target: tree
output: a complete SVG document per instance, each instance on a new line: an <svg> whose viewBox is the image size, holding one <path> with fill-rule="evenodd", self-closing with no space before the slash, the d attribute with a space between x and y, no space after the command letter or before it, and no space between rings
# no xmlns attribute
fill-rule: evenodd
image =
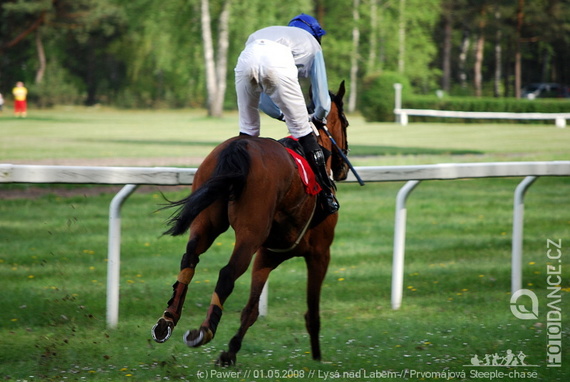
<svg viewBox="0 0 570 382"><path fill-rule="evenodd" d="M454 7L454 2L451 0L444 0L442 4L443 34L442 61L442 79L441 84L443 90L447 93L449 93L451 88L451 74L452 30L452 18Z"/></svg>
<svg viewBox="0 0 570 382"><path fill-rule="evenodd" d="M399 0L399 8L398 31L398 41L399 45L398 56L398 72L403 74L405 70L406 40L406 0Z"/></svg>
<svg viewBox="0 0 570 382"><path fill-rule="evenodd" d="M204 47L204 55L206 70L206 74L208 97L208 116L221 117L223 113L223 104L226 86L227 59L229 42L228 39L228 28L231 0L224 0L218 23L218 38L217 61L215 58L211 28L211 20L209 6L209 0L201 0L201 12L202 36Z"/></svg>
<svg viewBox="0 0 570 382"><path fill-rule="evenodd" d="M10 69L12 75L29 83L35 82L38 88L32 88L34 97L45 98L53 97L56 87L66 93L69 89L66 83L54 83L54 78L71 82L70 78L51 76L50 70L58 71L63 66L68 74L63 77L82 76L87 85L87 103L95 102L97 90L108 84L103 80L108 73L103 73L107 61L98 61L104 54L108 41L115 37L122 22L121 10L109 0L34 0L26 1L19 0L5 2L1 8L1 17L9 28L0 30L0 52L9 53L9 59L26 50L29 58L23 58L24 62L35 69L35 73L17 73L10 62L0 64L3 70ZM48 78L50 82L44 85L44 78ZM31 49L35 49L35 55L31 55ZM43 41L49 38L47 46Z"/></svg>
<svg viewBox="0 0 570 382"><path fill-rule="evenodd" d="M485 43L485 30L486 26L487 6L483 1L483 3L479 2L477 29L478 32L475 51L474 78L474 82L475 94L478 98L482 96L482 73L484 53Z"/></svg>
<svg viewBox="0 0 570 382"><path fill-rule="evenodd" d="M224 109L235 108L235 92L226 91L228 81L233 81L233 67L249 34L258 29L271 25L285 25L294 16L302 12L314 14L327 32L322 44L330 87L349 78L350 93L348 109L353 111L365 77L390 72L400 72L410 80L415 92L430 93L440 87L452 94L471 94L511 96L528 82L556 82L570 84L570 8L567 0L480 0L290 0L286 2L267 0L170 0L166 2L142 0L4 0L0 2L0 91L5 92L18 80L25 81L30 90L30 102L47 106L52 103L103 103L124 107L207 107L209 115L220 115Z"/></svg>
<svg viewBox="0 0 570 382"><path fill-rule="evenodd" d="M516 38L515 65L515 97L520 99L522 85L521 78L522 74L521 61L521 48L522 30L524 15L524 0L518 0L517 14L516 15L517 19Z"/></svg>
<svg viewBox="0 0 570 382"><path fill-rule="evenodd" d="M351 59L350 82L350 90L348 106L348 112L354 112L356 108L358 76L359 64L359 51L360 31L359 27L360 15L359 8L360 4L360 0L353 0L353 17L354 23L352 31L352 43L353 47Z"/></svg>

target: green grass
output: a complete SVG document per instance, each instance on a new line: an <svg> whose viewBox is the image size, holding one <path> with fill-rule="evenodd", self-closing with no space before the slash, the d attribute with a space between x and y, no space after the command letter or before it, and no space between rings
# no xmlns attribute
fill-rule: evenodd
<svg viewBox="0 0 570 382"><path fill-rule="evenodd" d="M159 237L169 212L155 212L163 201L159 191L134 193L123 207L120 321L118 329L106 329L105 312L108 207L113 193L78 192L76 196L60 197L57 189L39 198L0 199L0 283L2 290L0 317L0 375L9 380L77 380L108 381L195 380L200 375L216 381L288 380L321 381L338 375L340 380L379 380L369 375L374 372L408 373L403 378L382 378L386 380L432 380L443 371L457 373L455 380L490 380L489 376L476 379L472 371L537 372L535 380L564 381L570 376L568 317L570 262L568 255L570 178L540 178L526 195L523 284L537 293L540 303L539 320L522 321L509 312L512 194L520 179L489 179L422 182L409 198L403 307L395 312L390 306L394 200L401 183L340 184L338 193L342 208L322 297L322 363L311 361L309 342L304 326L306 272L302 259L292 259L274 272L270 280L269 315L250 328L234 369L219 369L212 365L238 327L240 310L246 302L249 286L249 274L238 280L235 291L227 303L215 340L201 349L189 349L180 341L183 331L197 327L203 319L220 269L227 262L234 243L231 231L219 237L202 259L188 294L184 314L170 342L158 345L150 339L150 329L167 304L185 245L185 238ZM205 119L203 111L126 112L111 110L60 110L42 112L25 120L1 117L1 163L12 160L47 161L55 159L114 158L106 150L123 149L115 158L179 158L198 156L235 131L235 114L221 121ZM392 124L367 124L355 116L351 120L349 139L355 164L413 164L502 160L567 160L568 131L550 126L413 124L405 128ZM547 239L563 241L562 263L563 355L562 368L546 367L547 266ZM505 354L508 349L524 352L533 368L476 368L468 366L473 355ZM160 187L170 200L186 196L186 189ZM282 136L284 125L269 123L268 131ZM226 371L239 373L237 378L216 374ZM292 378L276 377L282 371L289 371ZM521 377L498 379L515 381Z"/></svg>
<svg viewBox="0 0 570 382"><path fill-rule="evenodd" d="M203 157L218 143L237 133L237 113L229 113L222 119L208 119L203 110L149 111L130 111L70 107L51 110L30 112L30 117L24 120L5 115L0 118L0 159L3 163L34 161L56 163L61 159L91 160L112 160L115 165L140 157L150 164L160 159L160 164L180 164L181 159L191 167L200 163L198 157ZM349 140L353 165L391 165L454 162L474 162L540 160L567 160L570 141L570 129L557 129L552 124L536 125L510 124L443 124L413 123L406 127L391 123L367 123L359 116L350 116ZM263 116L263 135L279 138L287 134L284 123Z"/></svg>

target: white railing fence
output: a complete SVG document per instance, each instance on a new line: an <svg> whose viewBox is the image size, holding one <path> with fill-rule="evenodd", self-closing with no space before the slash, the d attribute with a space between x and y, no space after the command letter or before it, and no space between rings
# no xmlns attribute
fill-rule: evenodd
<svg viewBox="0 0 570 382"><path fill-rule="evenodd" d="M442 110L420 109L406 109L402 108L401 92L402 88L402 84L394 84L395 92L395 107L394 112L396 116L396 121L403 126L407 126L409 121L409 116L418 116L437 117L452 118L475 119L506 119L513 120L517 119L522 120L554 120L557 128L566 128L566 119L570 119L570 113L524 113L502 112L476 112L460 111Z"/></svg>
<svg viewBox="0 0 570 382"><path fill-rule="evenodd" d="M407 181L398 193L396 201L393 258L392 294L391 298L393 310L401 306L403 291L405 244L406 228L406 201L411 193L423 180L443 180L475 178L512 177L525 177L514 192L514 202L512 248L512 276L511 289L513 293L522 287L522 250L523 228L524 194L537 177L546 176L570 176L570 161L555 161L553 162L516 162L445 164L404 166L355 167L364 181L373 182ZM110 206L109 217L107 300L107 323L110 328L118 326L119 308L119 295L121 216L121 207L139 185L188 185L192 184L196 168L145 167L99 167L22 165L0 164L0 183L63 183L86 184L116 184L125 185L113 199ZM267 287L259 305L262 314L267 314ZM355 176L351 173L345 182L357 182Z"/></svg>

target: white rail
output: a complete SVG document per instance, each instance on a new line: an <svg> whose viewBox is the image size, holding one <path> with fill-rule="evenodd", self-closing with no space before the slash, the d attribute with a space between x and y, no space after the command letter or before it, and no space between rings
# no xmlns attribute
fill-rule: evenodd
<svg viewBox="0 0 570 382"><path fill-rule="evenodd" d="M512 292L519 290L522 283L521 271L522 257L523 198L529 186L540 176L570 176L570 161L556 161L552 162L516 162L444 164L404 166L355 167L365 182L408 181L397 195L393 259L392 302L393 309L398 309L401 305L403 288L406 216L406 201L412 191L424 180L444 180L469 178L516 177L526 177L516 190L514 198L512 268ZM110 206L108 283L107 284L107 323L109 327L117 327L119 310L120 230L120 211L123 204L138 185L188 185L192 184L196 168L149 167L95 167L22 165L0 164L0 183L63 183L86 184L121 184L126 186L115 196ZM350 174L346 182L356 182L354 175ZM267 306L266 294L260 306Z"/></svg>
<svg viewBox="0 0 570 382"><path fill-rule="evenodd" d="M532 120L554 120L556 127L561 128L566 127L566 120L570 118L570 113L524 113L502 112L477 112L459 111L441 110L419 109L395 109L394 112L397 115L399 123L403 126L408 125L408 116L423 116L436 117L453 118L476 119L509 119Z"/></svg>
<svg viewBox="0 0 570 382"><path fill-rule="evenodd" d="M443 110L421 109L406 109L402 108L402 84L394 83L395 95L395 107L394 112L396 116L396 121L403 126L407 126L408 122L408 116L421 116L436 117L453 118L476 119L509 119L532 120L554 120L557 128L566 128L566 119L570 119L570 113L524 113L502 112L479 112L459 111Z"/></svg>
<svg viewBox="0 0 570 382"><path fill-rule="evenodd" d="M0 183L43 183L98 184L121 185L129 184L146 185L191 185L197 168L148 167L95 167L71 166L25 165L0 164Z"/></svg>

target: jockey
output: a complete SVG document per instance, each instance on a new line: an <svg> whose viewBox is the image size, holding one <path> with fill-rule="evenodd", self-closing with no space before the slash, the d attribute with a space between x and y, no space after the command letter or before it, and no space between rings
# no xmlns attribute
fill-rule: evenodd
<svg viewBox="0 0 570 382"><path fill-rule="evenodd" d="M328 89L326 70L321 45L321 37L326 33L314 17L304 14L300 14L292 19L287 26L270 26L257 31L250 35L235 67L235 80L239 113L240 135L260 136L260 109L270 116L285 122L291 135L298 140L305 152L308 161L316 175L323 189L322 194L325 208L329 214L339 210L339 205L332 191L334 185L326 170L325 157L321 148L318 144L310 123L323 124L330 109L331 101ZM314 113L309 115L301 87L298 78L310 78Z"/></svg>

